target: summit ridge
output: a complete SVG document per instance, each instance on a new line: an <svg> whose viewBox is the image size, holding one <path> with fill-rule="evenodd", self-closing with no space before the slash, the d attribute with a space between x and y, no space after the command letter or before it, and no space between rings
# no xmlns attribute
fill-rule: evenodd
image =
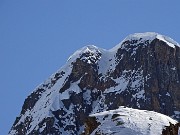
<svg viewBox="0 0 180 135"><path fill-rule="evenodd" d="M150 43L151 42L156 39L158 39L162 41L168 43L166 44L174 48L176 46L180 47L179 43L178 43L171 38L167 36L159 34L160 33L152 32L146 32L142 33L136 33L128 35L125 39L116 46L109 50L114 51L121 47L122 43L126 41L131 41L136 40L140 43L147 41Z"/></svg>

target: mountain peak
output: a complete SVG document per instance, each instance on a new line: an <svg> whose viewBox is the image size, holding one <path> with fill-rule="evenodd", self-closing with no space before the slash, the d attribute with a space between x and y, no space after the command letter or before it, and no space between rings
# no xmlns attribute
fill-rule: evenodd
<svg viewBox="0 0 180 135"><path fill-rule="evenodd" d="M159 34L160 33L152 32L146 32L142 33L136 33L128 35L125 39L116 46L109 50L114 51L115 51L119 49L120 48L124 47L123 44L124 43L128 41L131 42L131 46L132 45L136 44L134 45L140 44L145 42L149 44L154 40L157 39L164 42L168 45L173 48L175 48L175 46L176 46L180 47L180 45L175 41L171 38L167 36Z"/></svg>
<svg viewBox="0 0 180 135"><path fill-rule="evenodd" d="M154 40L155 39L157 35L160 35L158 33L152 32L147 32L143 33L137 33L131 34L124 39L125 41L128 40Z"/></svg>
<svg viewBox="0 0 180 135"><path fill-rule="evenodd" d="M96 47L98 46L92 45L89 45L85 46L79 49L71 55L68 59L68 61L72 61L71 62L82 56L84 54L89 54L93 55L98 52L99 52L100 48Z"/></svg>
<svg viewBox="0 0 180 135"><path fill-rule="evenodd" d="M130 35L111 51L102 49L92 45L86 46L78 50L72 55L64 66L57 72L50 77L47 81L36 88L25 100L21 113L14 123L9 133L11 135L19 134L23 135L40 134L56 134L58 135L73 134L79 135L84 133L85 127L85 123L90 114L93 114L110 110L115 110L121 106L125 106L131 108L144 110L155 111L170 116L175 119L180 120L180 62L180 47L173 48L178 45L174 41L169 38L156 33L136 33L131 35ZM138 112L138 118L142 118ZM138 123L137 127L144 123Z"/></svg>

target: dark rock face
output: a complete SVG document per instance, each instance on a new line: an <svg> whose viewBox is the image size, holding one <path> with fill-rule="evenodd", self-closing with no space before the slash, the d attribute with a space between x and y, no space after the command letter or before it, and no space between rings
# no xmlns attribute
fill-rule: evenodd
<svg viewBox="0 0 180 135"><path fill-rule="evenodd" d="M162 135L178 135L178 130L180 127L180 123L175 124L175 125L170 123L170 126L167 127L163 130Z"/></svg>
<svg viewBox="0 0 180 135"><path fill-rule="evenodd" d="M131 99L133 93L130 92L135 92L139 90L144 89L145 93L145 101L140 100L139 103L141 109L153 110L167 115L172 116L175 109L179 110L180 108L179 104L180 98L179 99L180 93L180 87L179 78L180 74L178 66L180 62L179 53L180 47L173 48L168 46L165 42L155 39L149 44L145 46L138 44L136 46L132 46L131 42L127 42L127 41L123 43L125 49L119 49L117 55L119 57L124 56L121 60L116 67L114 72L112 73L112 77L115 78L121 77L124 70L132 72L135 69L136 73L133 73L129 81L129 85L136 79L137 74L140 68L142 72L143 70L143 75L144 81L141 86L137 87L135 91L131 91L133 87L127 85L127 90L122 93L122 99L119 100L119 102L126 100L122 105L131 106L129 107L139 108L135 100L132 105L131 101L127 101L127 99ZM133 49L137 47L140 46L136 50L136 54L132 56ZM136 40L132 42L137 42ZM128 76L129 72L126 76Z"/></svg>
<svg viewBox="0 0 180 135"><path fill-rule="evenodd" d="M83 135L88 135L92 133L100 124L96 119L96 117L87 117L85 121L85 129L84 133L81 134Z"/></svg>
<svg viewBox="0 0 180 135"><path fill-rule="evenodd" d="M23 135L40 134L83 134L85 121L89 114L118 108L119 106L123 106L156 111L172 117L180 121L180 47L177 46L173 47L169 46L168 43L157 38L144 40L140 37L135 39L126 39L117 50L111 51L106 51L93 46L86 47L77 54L72 56L72 57L65 66L65 67L55 74L46 82L40 86L25 100L20 116L16 118L16 119L9 134Z"/></svg>

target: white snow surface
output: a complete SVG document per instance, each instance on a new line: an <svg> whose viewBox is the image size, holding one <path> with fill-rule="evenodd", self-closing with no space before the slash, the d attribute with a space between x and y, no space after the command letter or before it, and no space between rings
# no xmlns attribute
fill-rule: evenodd
<svg viewBox="0 0 180 135"><path fill-rule="evenodd" d="M169 122L173 124L179 123L178 122L167 116L162 114L151 111L134 109L121 106L117 109L115 110L111 110L93 114L90 115L90 117L96 117L97 121L101 123L91 134L92 135L94 135L99 132L99 133L103 134L122 135L158 135L162 134L163 129L165 129L165 126L169 126L170 125Z"/></svg>

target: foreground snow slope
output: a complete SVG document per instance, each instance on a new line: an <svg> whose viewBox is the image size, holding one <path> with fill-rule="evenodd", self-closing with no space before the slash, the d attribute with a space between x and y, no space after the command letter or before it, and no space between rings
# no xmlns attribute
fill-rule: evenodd
<svg viewBox="0 0 180 135"><path fill-rule="evenodd" d="M99 133L101 134L116 135L161 135L163 130L165 127L170 125L170 123L175 124L178 122L169 117L165 115L151 111L134 109L125 107L119 107L119 109L106 111L94 114L91 114L90 117L96 117L97 121L101 124L91 133L91 135L95 135Z"/></svg>

